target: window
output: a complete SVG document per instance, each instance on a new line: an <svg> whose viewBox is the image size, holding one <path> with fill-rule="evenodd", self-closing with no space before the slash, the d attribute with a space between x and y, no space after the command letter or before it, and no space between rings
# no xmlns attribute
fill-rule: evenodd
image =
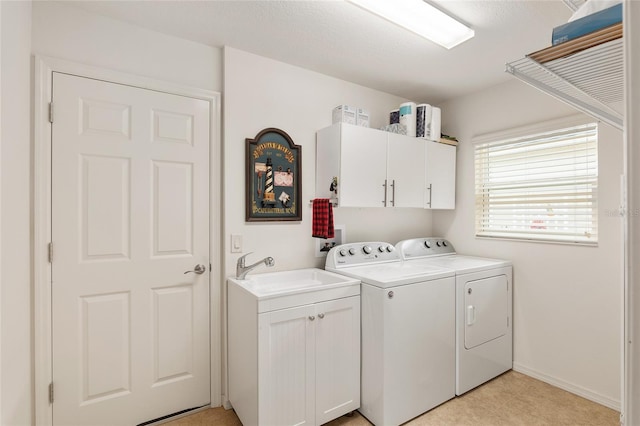
<svg viewBox="0 0 640 426"><path fill-rule="evenodd" d="M475 143L475 200L476 236L588 244L597 245L597 196L598 174L597 145L597 123L591 123L527 135Z"/></svg>

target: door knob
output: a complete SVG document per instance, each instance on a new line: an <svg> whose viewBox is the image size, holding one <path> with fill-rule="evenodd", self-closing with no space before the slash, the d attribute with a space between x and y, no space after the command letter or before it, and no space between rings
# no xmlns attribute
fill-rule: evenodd
<svg viewBox="0 0 640 426"><path fill-rule="evenodd" d="M206 267L204 265L200 264L199 264L194 267L194 270L184 272L184 274L193 273L198 274L198 275L202 274L206 271Z"/></svg>

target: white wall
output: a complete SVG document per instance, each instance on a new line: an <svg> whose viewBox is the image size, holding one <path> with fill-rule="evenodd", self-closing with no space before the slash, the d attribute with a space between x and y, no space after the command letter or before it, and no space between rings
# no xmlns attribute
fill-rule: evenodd
<svg viewBox="0 0 640 426"><path fill-rule="evenodd" d="M120 21L98 15L55 1L38 1L33 3L33 53L45 55L157 79L188 86L217 91L221 91L222 50L142 28Z"/></svg>
<svg viewBox="0 0 640 426"><path fill-rule="evenodd" d="M620 178L623 166L622 133L603 123L599 127L599 243L597 248L553 244L481 240L474 237L474 170L472 137L575 114L575 110L517 80L513 81L442 104L443 127L460 139L457 163L456 211L434 213L433 226L435 232L442 234L453 242L458 252L513 260L514 267L514 365L517 369L612 407L620 409L620 368L622 289L622 219L612 214L620 205Z"/></svg>
<svg viewBox="0 0 640 426"><path fill-rule="evenodd" d="M380 127L388 122L388 112L399 105L404 99L232 48L225 48L224 59L224 201L224 250L226 258L226 276L235 275L235 265L239 254L230 254L230 234L243 235L244 253L253 251L248 263L268 255L275 257L276 265L273 270L323 266L325 258L316 258L314 254L315 239L311 237L311 201L315 196L315 132L331 124L332 109L341 103L366 108L371 112L371 127ZM295 143L302 146L302 222L245 223L245 138L254 138L258 132L267 127L276 127L288 133ZM347 241L381 240L395 243L401 239L431 233L431 212L421 209L375 209L337 208L335 212L335 224L345 224ZM362 164L362 171L366 174L366 164Z"/></svg>
<svg viewBox="0 0 640 426"><path fill-rule="evenodd" d="M30 79L31 75L30 60L31 2L0 2L1 14L0 50L2 59L1 70L1 124L0 139L1 143L0 188L2 212L0 225L1 233L0 310L1 316L0 345L0 425L28 425L32 423L32 360L31 355L32 339L31 272L30 220L31 188L30 162L31 158L30 127Z"/></svg>

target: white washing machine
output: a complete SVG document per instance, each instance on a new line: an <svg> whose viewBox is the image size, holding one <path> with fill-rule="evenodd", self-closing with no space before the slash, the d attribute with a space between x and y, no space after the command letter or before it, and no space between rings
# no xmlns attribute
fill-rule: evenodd
<svg viewBox="0 0 640 426"><path fill-rule="evenodd" d="M510 261L495 259L458 255L450 242L442 238L418 238L399 242L395 247L406 263L428 267L436 266L454 270L456 275L456 395L460 395L513 368L512 311L512 265Z"/></svg>
<svg viewBox="0 0 640 426"><path fill-rule="evenodd" d="M382 241L345 244L332 248L327 256L325 269L361 280L361 334L362 338L361 367L361 402L359 411L372 423L379 426L399 425L454 397L455 396L455 280L453 271L435 266L418 265L411 262L403 262L393 245Z"/></svg>

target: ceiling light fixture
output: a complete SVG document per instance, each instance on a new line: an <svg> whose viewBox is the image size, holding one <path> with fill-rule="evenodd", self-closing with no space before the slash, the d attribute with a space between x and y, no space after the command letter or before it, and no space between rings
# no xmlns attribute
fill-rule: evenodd
<svg viewBox="0 0 640 426"><path fill-rule="evenodd" d="M386 19L448 49L452 48L474 36L474 30L461 23L423 0L346 0L349 2Z"/></svg>

